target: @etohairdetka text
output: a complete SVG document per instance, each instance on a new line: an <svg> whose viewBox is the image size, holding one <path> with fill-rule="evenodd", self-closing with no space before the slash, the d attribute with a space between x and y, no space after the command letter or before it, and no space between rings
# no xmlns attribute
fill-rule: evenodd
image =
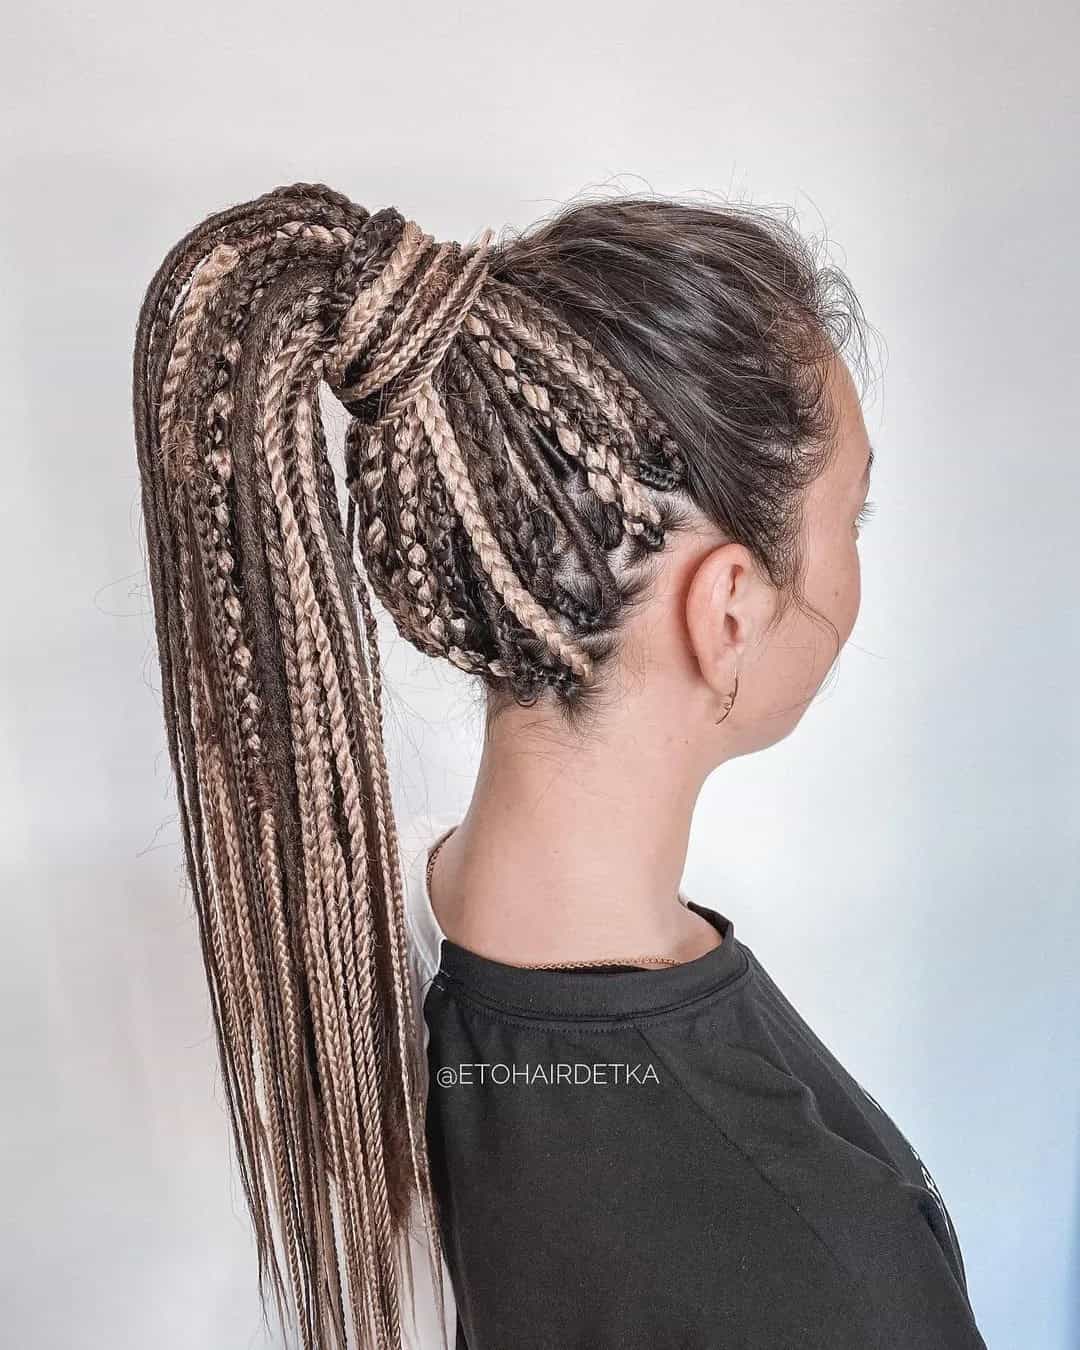
<svg viewBox="0 0 1080 1350"><path fill-rule="evenodd" d="M521 1064L501 1062L476 1062L441 1066L434 1075L435 1081L442 1088L486 1085L507 1086L628 1086L660 1083L655 1065L623 1062L542 1062Z"/></svg>

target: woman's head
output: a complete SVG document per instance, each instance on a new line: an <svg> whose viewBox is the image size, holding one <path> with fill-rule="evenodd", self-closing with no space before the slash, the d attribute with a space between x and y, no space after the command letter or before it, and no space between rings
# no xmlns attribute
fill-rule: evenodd
<svg viewBox="0 0 1080 1350"><path fill-rule="evenodd" d="M845 640L859 602L852 480L866 435L841 349L860 332L858 308L841 274L818 265L794 232L762 213L629 198L574 205L524 235L467 247L439 243L393 209L371 213L322 185L297 184L211 216L172 249L146 292L135 351L135 416L166 725L230 1111L264 1276L315 1345L344 1345L343 1310L361 1345L397 1345L401 1239L415 1197L425 1216L437 1275L435 1207L425 1153L422 1082L405 948L401 872L381 730L382 690L372 590L411 643L480 676L494 707L546 703L582 730L636 687L695 725L720 713L738 663L739 699L708 753L724 758L782 735L796 689L815 687L828 663L802 658L812 623ZM320 408L321 383L346 407L343 511Z"/></svg>
<svg viewBox="0 0 1080 1350"><path fill-rule="evenodd" d="M742 675L737 700L706 753L725 758L770 744L792 728L852 629L859 599L856 515L865 497L868 444L855 379L867 374L866 321L848 279L788 224L755 207L708 207L642 196L573 204L497 249L491 274L550 310L644 396L674 442L685 471L680 484L651 494L665 521L664 547L658 552L607 555L624 597L593 649L599 653L591 683L555 691L558 706L585 731L601 709L624 705L629 690L652 680L652 701L665 700L684 720L726 708L737 664ZM580 516L595 519L597 504L579 474L569 475ZM498 715L515 699L505 682L495 682L489 706ZM567 591L582 585L565 554L557 555Z"/></svg>
<svg viewBox="0 0 1080 1350"><path fill-rule="evenodd" d="M844 640L845 598L832 590L852 582L853 530L844 557L822 556L832 488L839 490L865 430L846 356L861 374L865 361L862 310L847 280L790 227L757 208L719 209L643 197L573 203L541 224L492 246L464 304L442 310L443 356L431 374L489 541L477 539L467 511L449 489L431 435L413 409L372 436L370 425L421 370L417 315L440 284L433 241L407 254L408 228L397 212L383 212L366 224L365 267L397 287L367 310L352 348L351 387L337 391L357 420L350 426L351 482L365 486L359 542L369 579L403 635L422 649L477 673L488 691L489 714L541 702L585 733L604 709L625 705L629 629L638 613L655 609L655 579L670 572L683 534L742 546L723 557L742 561L755 597L771 606L769 633L735 631L714 610L710 619L754 660L752 689L744 669L740 706L715 742L725 755L765 745L791 727ZM680 656L678 629L669 648L647 654L651 673ZM784 657L782 640L815 647L810 664ZM397 355L412 340L411 363ZM500 576L525 592L507 593Z"/></svg>

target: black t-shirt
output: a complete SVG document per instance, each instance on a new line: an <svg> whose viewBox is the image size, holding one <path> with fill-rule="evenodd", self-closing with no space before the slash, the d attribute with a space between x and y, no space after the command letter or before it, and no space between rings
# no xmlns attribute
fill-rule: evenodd
<svg viewBox="0 0 1080 1350"><path fill-rule="evenodd" d="M409 909L427 1056L428 1141L457 1316L457 1350L972 1350L985 1349L968 1300L963 1260L950 1217L926 1166L889 1117L812 1032L726 917L702 904L683 900L722 933L722 944L695 960L665 969L536 970L503 964L470 952L439 933L419 864L448 824L442 820L412 857Z"/></svg>

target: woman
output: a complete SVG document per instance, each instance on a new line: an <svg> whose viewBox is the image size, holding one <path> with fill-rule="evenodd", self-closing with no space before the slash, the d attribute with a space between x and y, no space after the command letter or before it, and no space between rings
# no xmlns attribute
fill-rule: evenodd
<svg viewBox="0 0 1080 1350"><path fill-rule="evenodd" d="M322 185L296 184L210 217L170 252L144 299L135 356L135 411L166 723L236 1148L256 1232L260 1274L308 1346L400 1346L414 1212L437 1284L445 1257L457 1311L456 1344L469 1350L980 1346L954 1230L928 1171L892 1122L815 1037L723 914L679 891L694 803L704 779L721 762L774 743L793 729L851 631L859 604L858 534L873 460L846 351L862 356L860 308L845 278L765 213L636 198L573 204L522 236L442 244L392 208L372 214ZM381 682L372 591L410 643L480 677L488 712L481 772L464 816L395 823L381 733ZM343 513L319 405L324 382L346 410Z"/></svg>

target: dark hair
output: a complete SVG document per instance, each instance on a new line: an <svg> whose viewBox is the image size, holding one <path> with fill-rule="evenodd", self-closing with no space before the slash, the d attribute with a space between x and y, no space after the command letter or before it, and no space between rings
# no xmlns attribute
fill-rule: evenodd
<svg viewBox="0 0 1080 1350"><path fill-rule="evenodd" d="M440 244L391 207L373 214L321 184L293 184L210 216L173 247L149 285L139 318L134 364L134 410L166 729L236 1152L256 1235L261 1290L269 1274L283 1325L289 1298L306 1346L344 1346L349 1324L361 1346L398 1346L404 1235L413 1199L419 1200L438 1282L438 1224L424 1138L424 1087L407 953L402 872L382 735L382 686L372 590L411 643L480 676L489 690L528 704L550 688L571 719L581 717L628 606L643 594L667 532L699 513L748 549L777 587L797 591L799 492L827 458L831 413L823 388L828 358L859 328L857 305L838 271L817 265L794 231L761 213L638 197L574 204L515 239ZM344 442L346 509L343 519L318 399L324 381L350 414Z"/></svg>
<svg viewBox="0 0 1080 1350"><path fill-rule="evenodd" d="M823 241L806 238L785 218L760 206L727 204L719 207L648 196L575 201L499 247L491 274L554 312L645 395L677 444L687 472L679 495L669 494L666 530L677 529L699 513L725 539L743 544L781 596L774 623L792 602L830 627L831 622L807 605L802 588L803 490L825 469L835 445L836 411L826 391L829 362L841 354L863 386L868 378L867 320L845 272L827 259ZM570 694L563 700L578 721L581 699ZM648 591L643 579L625 598L639 601Z"/></svg>

